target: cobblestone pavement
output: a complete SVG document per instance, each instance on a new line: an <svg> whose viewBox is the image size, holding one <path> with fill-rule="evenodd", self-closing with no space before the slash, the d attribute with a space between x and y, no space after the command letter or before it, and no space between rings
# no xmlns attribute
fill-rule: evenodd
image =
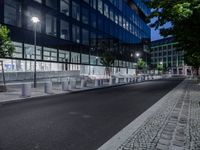
<svg viewBox="0 0 200 150"><path fill-rule="evenodd" d="M161 107L146 120L143 125L134 132L117 150L200 150L200 85L197 84L197 81L187 79L178 86L164 97L164 102Z"/></svg>

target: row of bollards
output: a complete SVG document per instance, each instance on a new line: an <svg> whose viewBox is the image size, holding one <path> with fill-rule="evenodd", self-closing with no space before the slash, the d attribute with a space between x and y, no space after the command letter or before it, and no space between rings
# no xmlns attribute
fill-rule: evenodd
<svg viewBox="0 0 200 150"><path fill-rule="evenodd" d="M127 83L140 82L145 80L149 80L151 78L143 76L142 76L140 77L135 77L137 78L131 77L126 77L122 78L114 77L109 78L109 85L117 84L122 83ZM76 79L70 79L72 80L68 80L64 81L61 83L62 91L69 91L75 89L76 89ZM26 83L22 84L22 89L21 93L22 97L30 97L31 95L31 83ZM51 81L48 81L44 83L44 93L49 94L53 94L53 86ZM103 86L104 84L104 80L106 79L95 79L94 84L95 87ZM83 79L81 79L81 81L80 88L84 88L87 87L87 80Z"/></svg>

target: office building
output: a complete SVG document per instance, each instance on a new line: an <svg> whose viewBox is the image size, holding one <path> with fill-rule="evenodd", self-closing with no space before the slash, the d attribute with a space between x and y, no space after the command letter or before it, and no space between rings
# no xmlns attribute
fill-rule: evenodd
<svg viewBox="0 0 200 150"><path fill-rule="evenodd" d="M37 71L54 71L79 70L81 74L101 74L104 72L104 68L100 62L100 58L105 51L110 51L114 54L116 59L113 65L113 73L121 72L122 73L134 73L136 60L135 53L139 51L144 59L148 54L146 44L150 38L150 29L146 24L145 19L150 12L150 11L142 1L143 0L0 0L0 23L7 26L10 30L10 35L16 49L12 57L4 58L4 67L6 72L26 72L33 71L35 54L34 51L34 25L31 19L34 16L38 17L40 21L37 25L37 49L36 53L37 65Z"/></svg>

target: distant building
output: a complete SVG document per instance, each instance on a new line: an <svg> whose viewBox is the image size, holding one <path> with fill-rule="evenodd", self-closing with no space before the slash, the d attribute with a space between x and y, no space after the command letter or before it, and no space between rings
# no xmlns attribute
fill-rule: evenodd
<svg viewBox="0 0 200 150"><path fill-rule="evenodd" d="M178 43L174 41L174 38L172 37L168 37L170 38L164 38L159 40L153 41L152 40L151 47L151 66L155 69L157 65L162 64L164 69L169 73L171 74L178 75L187 75L191 73L190 69L192 69L186 65L184 61L184 51L182 50L178 50L177 45Z"/></svg>

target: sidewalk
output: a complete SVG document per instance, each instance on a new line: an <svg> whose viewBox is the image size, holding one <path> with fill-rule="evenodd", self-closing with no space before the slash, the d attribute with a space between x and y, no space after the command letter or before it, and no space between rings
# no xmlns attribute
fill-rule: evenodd
<svg viewBox="0 0 200 150"><path fill-rule="evenodd" d="M200 148L200 85L198 85L197 80L187 79L180 84L150 108L132 122L118 133L112 138L97 150L199 150Z"/></svg>

